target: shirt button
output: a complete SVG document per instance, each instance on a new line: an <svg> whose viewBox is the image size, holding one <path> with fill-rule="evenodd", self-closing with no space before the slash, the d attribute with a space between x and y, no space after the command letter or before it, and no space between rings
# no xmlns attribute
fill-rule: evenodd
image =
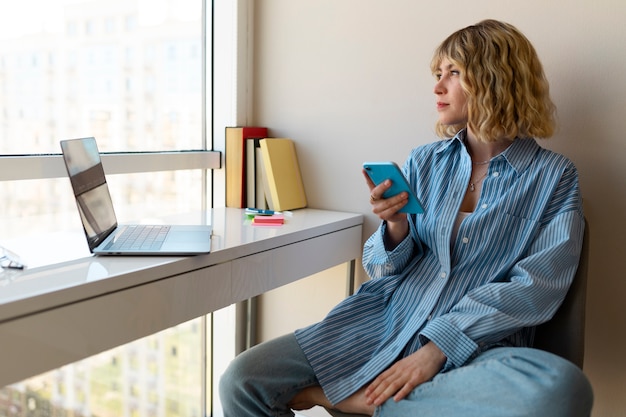
<svg viewBox="0 0 626 417"><path fill-rule="evenodd" d="M484 203L484 204L481 205L481 207L482 209L486 209L488 205Z"/></svg>
<svg viewBox="0 0 626 417"><path fill-rule="evenodd" d="M441 278L445 279L447 275L446 272L441 272L440 275Z"/></svg>
<svg viewBox="0 0 626 417"><path fill-rule="evenodd" d="M494 172L493 175L493 177L498 177L499 176L499 172Z"/></svg>
<svg viewBox="0 0 626 417"><path fill-rule="evenodd" d="M463 243L467 243L469 242L469 238L467 237L463 237L462 241Z"/></svg>

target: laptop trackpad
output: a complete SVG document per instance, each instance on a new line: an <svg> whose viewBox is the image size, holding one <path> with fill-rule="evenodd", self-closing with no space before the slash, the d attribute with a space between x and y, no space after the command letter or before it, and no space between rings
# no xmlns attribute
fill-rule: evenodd
<svg viewBox="0 0 626 417"><path fill-rule="evenodd" d="M184 254L187 253L191 254L198 253L206 253L210 252L211 246L211 231L180 231L170 230L168 235L161 248L161 252L166 253Z"/></svg>

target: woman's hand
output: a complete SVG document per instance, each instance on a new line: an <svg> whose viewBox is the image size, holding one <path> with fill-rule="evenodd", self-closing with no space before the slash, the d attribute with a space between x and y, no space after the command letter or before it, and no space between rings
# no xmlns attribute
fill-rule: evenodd
<svg viewBox="0 0 626 417"><path fill-rule="evenodd" d="M396 402L406 397L414 388L423 383L432 379L439 371L445 363L446 357L440 349L432 342L428 343L411 355L402 359L394 364L388 369L379 375L367 388L365 392L366 400L367 404L379 406L392 397Z"/></svg>
<svg viewBox="0 0 626 417"><path fill-rule="evenodd" d="M405 206L408 201L408 193L402 192L389 198L381 198L385 191L390 188L392 184L390 180L386 180L376 186L369 177L365 170L361 170L370 191L370 203L372 206L372 212L377 215L380 219L387 222L387 232L385 236L385 246L388 251L394 248L408 235L409 230L407 216L405 213L399 213L398 210Z"/></svg>
<svg viewBox="0 0 626 417"><path fill-rule="evenodd" d="M369 177L364 169L362 171L370 192L370 202L372 205L372 212L378 216L382 220L389 222L401 221L406 220L406 213L398 213L398 210L405 206L408 201L408 195L406 192L402 192L396 195L386 199L382 197L385 191L390 188L392 184L390 180L386 180L376 186Z"/></svg>

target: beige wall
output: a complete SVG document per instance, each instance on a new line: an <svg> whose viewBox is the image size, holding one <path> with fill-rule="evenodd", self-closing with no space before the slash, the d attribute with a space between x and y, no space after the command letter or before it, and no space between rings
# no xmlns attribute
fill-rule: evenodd
<svg viewBox="0 0 626 417"><path fill-rule="evenodd" d="M253 122L269 126L274 136L286 136L295 139L311 207L367 213L365 239L378 222L369 212L368 194L359 170L363 160L388 159L403 162L412 147L435 140L432 128L435 116L429 61L434 47L451 32L487 17L509 21L525 32L534 43L544 63L561 123L559 134L545 145L570 157L578 166L591 234L591 249L585 368L597 395L594 416L626 416L626 362L622 359L626 348L626 281L625 277L626 141L621 129L626 119L626 3L618 0L568 1L527 0L523 1L479 0L437 3L405 0L255 0L254 29ZM267 320L263 335L270 336L319 319L343 294L343 268L333 276L305 281L299 287L283 289L282 297L266 298L263 311Z"/></svg>

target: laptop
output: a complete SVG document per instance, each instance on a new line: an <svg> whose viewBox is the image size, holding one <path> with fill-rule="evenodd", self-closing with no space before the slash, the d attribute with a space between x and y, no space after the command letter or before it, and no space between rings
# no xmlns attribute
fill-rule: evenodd
<svg viewBox="0 0 626 417"><path fill-rule="evenodd" d="M61 141L61 149L91 253L99 255L191 255L210 252L212 227L208 225L159 225L125 224L118 225L95 138L94 137Z"/></svg>

